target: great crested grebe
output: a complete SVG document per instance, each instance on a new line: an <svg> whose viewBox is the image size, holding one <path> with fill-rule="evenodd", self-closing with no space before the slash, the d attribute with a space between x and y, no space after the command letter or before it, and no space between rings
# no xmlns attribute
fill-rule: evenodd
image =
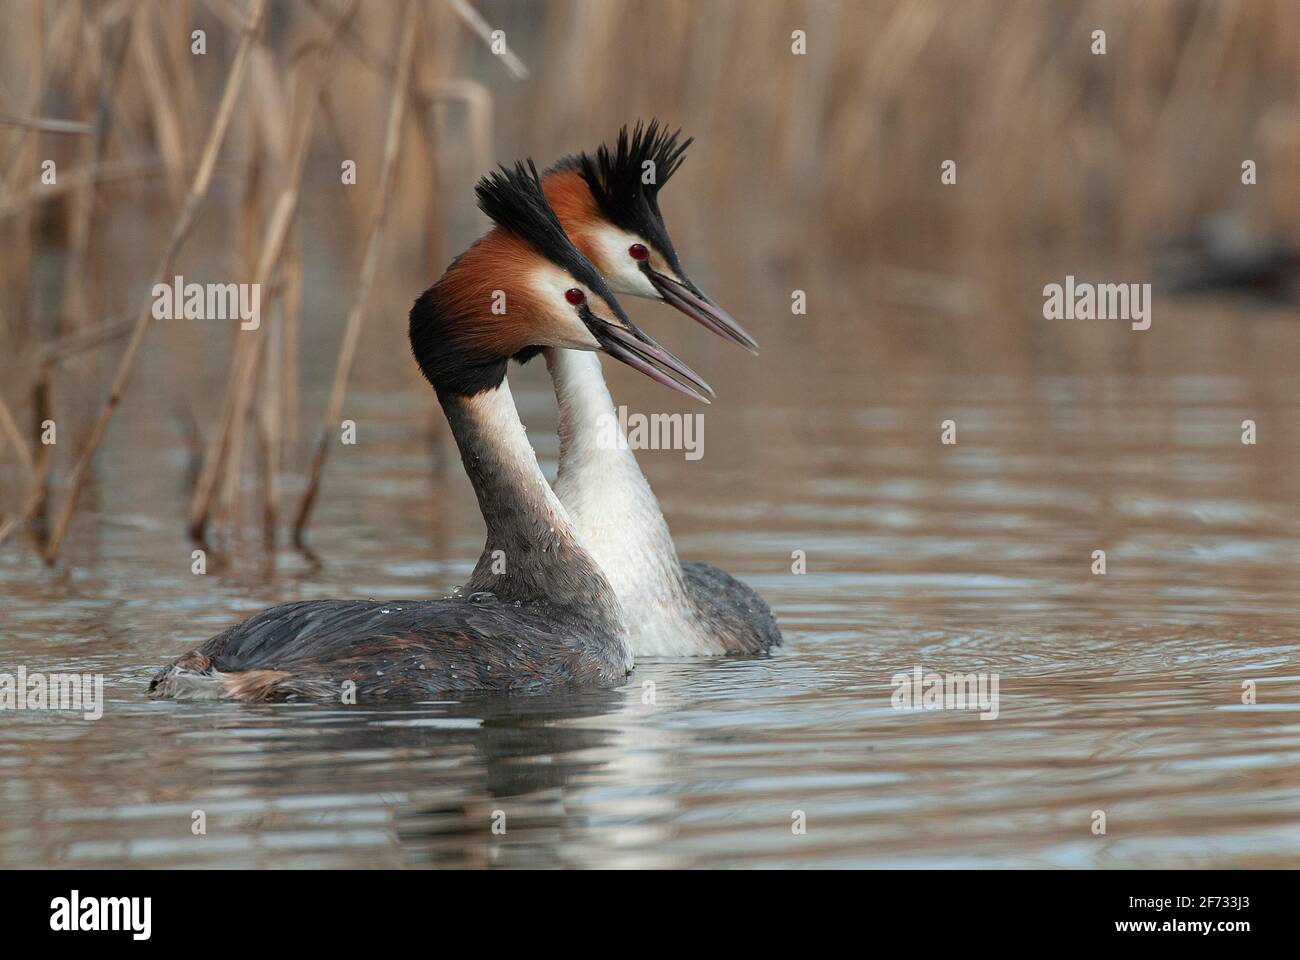
<svg viewBox="0 0 1300 960"><path fill-rule="evenodd" d="M453 262L411 309L409 336L416 361L435 390L454 435L488 529L486 547L461 595L433 601L308 600L267 609L217 635L159 672L149 686L153 698L265 700L286 699L339 699L353 691L357 700L406 699L473 690L526 690L566 684L607 685L620 683L633 667L620 603L541 471L514 406L506 375L508 360L548 348L584 351L603 350L657 380L696 397L705 386L696 375L633 326L594 267L571 244L545 199L532 161L481 179L476 189L480 206L497 225ZM492 312L501 292L505 294L505 314Z"/></svg>
<svg viewBox="0 0 1300 960"><path fill-rule="evenodd" d="M680 562L664 516L630 449L612 449L603 439L613 406L597 356L547 348L545 355L559 401L560 456L555 490L626 610L631 650L635 656L688 656L760 652L780 643L781 635L768 605L755 591L725 572L706 564ZM547 172L543 184L547 197L570 238L618 292L667 302L718 334L757 353L756 341L689 280L682 268L658 206L657 192L676 170L689 143L652 120L647 126L621 130L613 150L603 144L593 156L583 153L563 160Z"/></svg>

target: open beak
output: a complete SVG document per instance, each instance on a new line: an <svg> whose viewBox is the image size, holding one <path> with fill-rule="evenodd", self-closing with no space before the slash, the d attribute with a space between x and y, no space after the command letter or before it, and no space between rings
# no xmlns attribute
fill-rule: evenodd
<svg viewBox="0 0 1300 960"><path fill-rule="evenodd" d="M716 334L741 346L757 356L759 350L757 341L740 326L738 322L697 288L689 279L681 281L653 269L644 263L641 268L655 288L666 302L691 317Z"/></svg>
<svg viewBox="0 0 1300 960"><path fill-rule="evenodd" d="M588 320L588 327L604 351L661 384L706 404L716 395L706 382L696 373L634 326L626 327L590 313Z"/></svg>

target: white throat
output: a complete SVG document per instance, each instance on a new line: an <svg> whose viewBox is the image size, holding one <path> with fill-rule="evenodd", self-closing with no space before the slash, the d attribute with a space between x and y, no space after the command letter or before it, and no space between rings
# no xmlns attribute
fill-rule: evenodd
<svg viewBox="0 0 1300 960"><path fill-rule="evenodd" d="M689 656L724 652L721 642L706 633L691 604L671 535L658 504L628 445L608 442L612 431L620 431L597 353L550 349L544 351L558 400L560 449L558 471L554 489L586 546L612 586L626 615L632 653L636 656Z"/></svg>

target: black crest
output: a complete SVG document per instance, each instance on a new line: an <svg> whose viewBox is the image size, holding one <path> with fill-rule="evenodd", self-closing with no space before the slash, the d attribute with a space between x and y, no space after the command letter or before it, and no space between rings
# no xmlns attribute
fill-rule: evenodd
<svg viewBox="0 0 1300 960"><path fill-rule="evenodd" d="M680 266L657 203L657 193L681 164L684 152L693 143L693 137L679 143L681 131L670 132L654 118L645 126L639 120L630 135L626 125L621 129L612 151L606 143L599 147L594 158L585 153L566 160L559 166L576 169L587 183L600 209L612 223L648 239L679 273ZM654 172L650 183L644 182L649 169Z"/></svg>
<svg viewBox="0 0 1300 960"><path fill-rule="evenodd" d="M617 310L617 302L597 270L570 241L561 224L545 197L538 172L530 157L526 169L523 162L516 162L513 169L504 166L481 179L475 187L479 207L498 225L522 238L539 253L583 283Z"/></svg>
<svg viewBox="0 0 1300 960"><path fill-rule="evenodd" d="M503 229L511 232L608 302L620 321L626 319L610 291L592 264L573 246L545 198L536 167L530 158L527 165L516 163L513 169L503 167L478 181L476 192L480 208ZM507 360L458 333L459 318L448 310L443 294L448 278L463 260L458 256L437 283L423 293L410 310L409 333L413 353L425 376L441 394L470 395L498 386L506 375ZM516 354L516 359L525 360L539 352L541 347L528 347Z"/></svg>

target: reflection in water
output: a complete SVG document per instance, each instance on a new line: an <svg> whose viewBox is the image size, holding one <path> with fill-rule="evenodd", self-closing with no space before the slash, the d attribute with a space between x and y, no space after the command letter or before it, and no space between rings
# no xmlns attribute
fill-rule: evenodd
<svg viewBox="0 0 1300 960"><path fill-rule="evenodd" d="M1300 670L1296 666L1300 561L1300 404L1280 354L1295 358L1294 326L1269 322L1227 337L1215 317L1177 323L1166 312L1138 344L1114 330L1060 329L1085 372L1056 356L998 373L911 368L897 319L884 318L860 346L747 320L766 347L762 361L745 362L694 332L671 331L725 400L708 410L705 457L693 463L670 451L640 454L686 556L729 568L769 597L788 643L768 659L642 662L624 689L373 708L149 703L143 690L153 668L232 621L270 603L296 598L436 595L465 578L482 540L471 492L443 451L429 468L430 400L416 389L393 392L394 371L371 371L348 404L365 443L335 456L314 534L319 570L285 552L268 578L252 541L209 576L193 577L183 530L180 440L170 425L126 409L70 548L71 572L53 575L11 545L0 553L0 667L105 673L106 716L94 724L51 712L0 714L0 864L19 866L727 866L750 865L1286 866L1300 859ZM919 666L928 671L1000 674L1000 717L983 722L976 711L894 711L890 678ZM540 370L513 373L535 446L553 470L553 406ZM613 392L635 412L688 408L611 368ZM1002 366L957 336L951 351L980 369ZM870 351L890 341L895 372L871 366ZM1259 445L1239 443L1244 418L1259 423ZM942 420L957 422L957 445L938 443ZM1093 550L1106 551L1106 575L1091 574ZM791 573L792 551L806 552L807 574ZM1106 813L1106 835L1092 833L1096 810ZM192 833L195 810L206 815L206 835ZM148 409L147 383L129 402ZM791 832L799 810L808 832Z"/></svg>

